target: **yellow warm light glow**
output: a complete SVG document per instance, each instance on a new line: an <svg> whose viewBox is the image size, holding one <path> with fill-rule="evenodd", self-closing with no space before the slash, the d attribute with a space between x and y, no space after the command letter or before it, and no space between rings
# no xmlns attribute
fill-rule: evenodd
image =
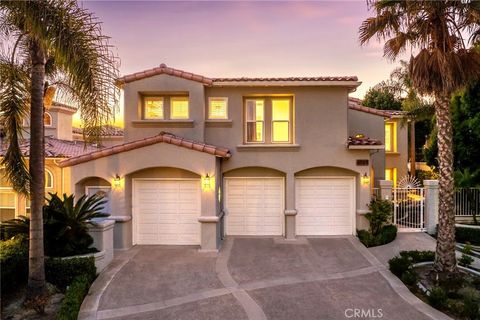
<svg viewBox="0 0 480 320"><path fill-rule="evenodd" d="M246 101L246 106L247 142L262 142L264 138L264 100L259 99L257 100L252 99Z"/></svg>
<svg viewBox="0 0 480 320"><path fill-rule="evenodd" d="M394 122L386 122L385 125L385 151L388 152L396 152L397 150L397 136L396 123Z"/></svg>
<svg viewBox="0 0 480 320"><path fill-rule="evenodd" d="M147 119L163 119L164 117L164 99L161 97L145 97L144 100L144 118Z"/></svg>
<svg viewBox="0 0 480 320"><path fill-rule="evenodd" d="M111 183L114 189L123 189L125 185L125 179L121 177L118 174L112 179L112 183Z"/></svg>
<svg viewBox="0 0 480 320"><path fill-rule="evenodd" d="M170 100L170 118L173 119L189 119L189 101L187 97L172 97Z"/></svg>
<svg viewBox="0 0 480 320"><path fill-rule="evenodd" d="M214 177L213 177L208 174L205 175L207 176L203 176L202 179L202 190L207 191L214 189L215 184L215 180Z"/></svg>
<svg viewBox="0 0 480 320"><path fill-rule="evenodd" d="M370 183L370 177L365 173L361 178L361 183L364 185L369 185Z"/></svg>
<svg viewBox="0 0 480 320"><path fill-rule="evenodd" d="M397 169L395 168L387 168L385 171L385 180L389 180L393 181L393 185L396 186L397 184Z"/></svg>
<svg viewBox="0 0 480 320"><path fill-rule="evenodd" d="M273 99L272 102L272 142L289 142L290 138L290 129L289 131L290 123L289 125L290 117L290 99Z"/></svg>
<svg viewBox="0 0 480 320"><path fill-rule="evenodd" d="M228 119L228 115L227 106L228 101L227 98L210 98L209 101L209 111L208 118L211 119Z"/></svg>

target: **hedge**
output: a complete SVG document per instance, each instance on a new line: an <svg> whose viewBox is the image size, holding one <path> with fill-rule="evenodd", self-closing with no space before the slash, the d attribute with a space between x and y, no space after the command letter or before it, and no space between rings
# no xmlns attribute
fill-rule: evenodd
<svg viewBox="0 0 480 320"><path fill-rule="evenodd" d="M76 277L84 275L88 277L92 282L96 275L96 270L94 257L83 257L81 258L72 258L66 259L54 258L50 258L45 261L46 277L47 281L53 284L63 291L67 286L71 284Z"/></svg>
<svg viewBox="0 0 480 320"><path fill-rule="evenodd" d="M375 236L370 232L366 230L357 230L357 235L360 241L367 247L373 247L383 245L392 242L396 238L397 232L397 227L393 225L386 225L381 228L379 234Z"/></svg>
<svg viewBox="0 0 480 320"><path fill-rule="evenodd" d="M455 230L456 234L456 241L459 242L464 243L468 242L473 245L480 245L480 228L476 228L462 227L456 226Z"/></svg>
<svg viewBox="0 0 480 320"><path fill-rule="evenodd" d="M12 239L4 241L0 241L0 272L1 294L4 294L10 292L14 289L18 288L19 285L26 283L28 275L28 243L24 237L16 237Z"/></svg>
<svg viewBox="0 0 480 320"><path fill-rule="evenodd" d="M56 317L57 320L73 320L77 319L78 313L84 298L87 294L91 284L94 279L89 276L85 274L75 277L70 285L67 289L66 293L61 305L60 310Z"/></svg>

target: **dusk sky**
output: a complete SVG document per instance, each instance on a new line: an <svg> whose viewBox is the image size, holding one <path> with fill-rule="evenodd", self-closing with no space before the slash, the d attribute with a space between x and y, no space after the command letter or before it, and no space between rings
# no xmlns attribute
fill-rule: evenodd
<svg viewBox="0 0 480 320"><path fill-rule="evenodd" d="M211 77L250 76L298 76L357 75L363 83L352 96L362 97L368 88L385 79L397 63L388 61L382 57L382 45L374 41L365 47L361 47L358 40L358 29L364 19L371 15L365 1L330 1L290 2L262 1L252 2L226 1L222 2L192 1L186 2L174 1L83 1L82 5L94 12L103 24L103 33L111 37L111 42L121 60L120 73L124 75L158 66L162 62L172 67Z"/></svg>

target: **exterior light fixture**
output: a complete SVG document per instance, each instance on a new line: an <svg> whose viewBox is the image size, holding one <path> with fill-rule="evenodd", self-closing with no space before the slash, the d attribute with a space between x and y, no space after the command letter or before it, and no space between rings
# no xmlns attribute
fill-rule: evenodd
<svg viewBox="0 0 480 320"><path fill-rule="evenodd" d="M364 185L369 185L370 183L370 178L367 174L366 171L363 176L361 178L361 183Z"/></svg>
<svg viewBox="0 0 480 320"><path fill-rule="evenodd" d="M117 173L114 179L114 186L118 188L119 187L121 186L121 179L119 175Z"/></svg>
<svg viewBox="0 0 480 320"><path fill-rule="evenodd" d="M366 137L365 136L364 134L356 134L355 137L356 138L362 139Z"/></svg>
<svg viewBox="0 0 480 320"><path fill-rule="evenodd" d="M202 179L202 189L205 190L210 190L211 188L211 182L212 178L210 177L208 173Z"/></svg>

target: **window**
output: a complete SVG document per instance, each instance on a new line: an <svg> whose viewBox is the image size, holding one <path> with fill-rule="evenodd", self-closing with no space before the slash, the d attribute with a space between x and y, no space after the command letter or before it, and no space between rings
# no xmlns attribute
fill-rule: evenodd
<svg viewBox="0 0 480 320"><path fill-rule="evenodd" d="M264 142L264 99L247 99L246 102L246 142Z"/></svg>
<svg viewBox="0 0 480 320"><path fill-rule="evenodd" d="M25 201L25 213L27 217L29 217L31 213L31 202L29 198L26 198Z"/></svg>
<svg viewBox="0 0 480 320"><path fill-rule="evenodd" d="M51 171L47 169L45 169L45 188L53 188L53 175Z"/></svg>
<svg viewBox="0 0 480 320"><path fill-rule="evenodd" d="M228 98L209 98L208 115L208 119L214 119L212 120L221 119L228 119Z"/></svg>
<svg viewBox="0 0 480 320"><path fill-rule="evenodd" d="M44 126L52 126L53 122L52 124L52 119L51 115L47 112L44 112Z"/></svg>
<svg viewBox="0 0 480 320"><path fill-rule="evenodd" d="M170 118L173 119L189 119L189 101L187 97L171 97L170 102Z"/></svg>
<svg viewBox="0 0 480 320"><path fill-rule="evenodd" d="M397 138L396 131L396 123L394 122L386 122L385 125L385 151L388 152L396 152L397 150L397 145L396 136Z"/></svg>
<svg viewBox="0 0 480 320"><path fill-rule="evenodd" d="M10 191L1 191L0 194L0 222L6 221L7 220L14 219L16 216L16 201L17 203L16 195L14 192Z"/></svg>
<svg viewBox="0 0 480 320"><path fill-rule="evenodd" d="M395 187L397 184L397 169L395 168L387 168L385 171L385 180L389 180L393 181L393 186Z"/></svg>
<svg viewBox="0 0 480 320"><path fill-rule="evenodd" d="M272 99L272 142L290 142L290 99Z"/></svg>
<svg viewBox="0 0 480 320"><path fill-rule="evenodd" d="M144 119L164 119L164 98L162 97L144 97Z"/></svg>

